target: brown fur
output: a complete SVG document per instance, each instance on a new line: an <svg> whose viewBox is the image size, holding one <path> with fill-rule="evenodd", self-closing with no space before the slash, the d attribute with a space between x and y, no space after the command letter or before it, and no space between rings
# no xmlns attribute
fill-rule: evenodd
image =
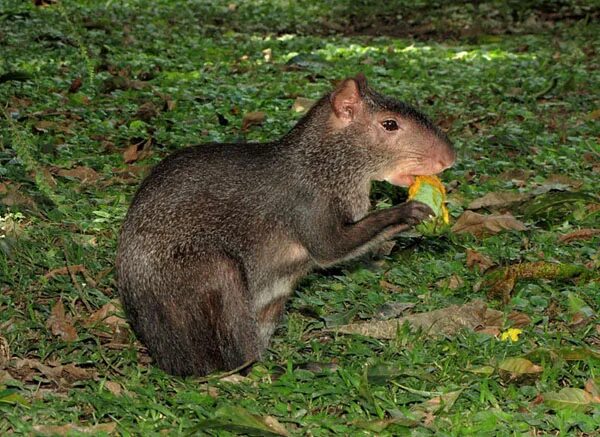
<svg viewBox="0 0 600 437"><path fill-rule="evenodd" d="M283 312L285 302L299 278L315 267L331 265L358 255L420 221L430 213L430 209L419 202L411 202L368 214L371 180L437 173L453 163L454 153L448 140L424 115L407 105L379 95L368 87L363 75L342 82L335 91L321 99L291 131L278 141L262 144L208 144L184 149L163 160L145 180L134 198L121 231L117 261L118 284L125 310L135 331L159 366L169 372L181 375L202 375L218 370L228 370L260 357ZM391 119L396 120L401 129L389 131L381 124Z"/></svg>

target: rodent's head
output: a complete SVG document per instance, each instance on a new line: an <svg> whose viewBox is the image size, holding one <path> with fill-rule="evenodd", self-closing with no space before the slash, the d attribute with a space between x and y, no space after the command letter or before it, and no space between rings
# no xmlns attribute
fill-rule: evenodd
<svg viewBox="0 0 600 437"><path fill-rule="evenodd" d="M377 157L379 166L377 173L372 175L374 180L385 180L396 185L410 185L416 175L429 175L436 174L451 166L455 160L455 152L447 136L442 132L423 114L409 105L378 94L369 87L364 74L359 74L355 77L344 80L330 96L330 102L332 111L329 122L330 129L356 138L358 147L365 147L373 157Z"/></svg>

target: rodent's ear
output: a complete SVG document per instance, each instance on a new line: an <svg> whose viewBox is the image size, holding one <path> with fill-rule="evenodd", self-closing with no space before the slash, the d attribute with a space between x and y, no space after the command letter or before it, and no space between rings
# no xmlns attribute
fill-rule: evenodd
<svg viewBox="0 0 600 437"><path fill-rule="evenodd" d="M332 109L337 117L341 120L348 122L352 121L356 115L362 108L362 100L359 82L359 77L355 78L350 78L343 81L331 95L330 100Z"/></svg>

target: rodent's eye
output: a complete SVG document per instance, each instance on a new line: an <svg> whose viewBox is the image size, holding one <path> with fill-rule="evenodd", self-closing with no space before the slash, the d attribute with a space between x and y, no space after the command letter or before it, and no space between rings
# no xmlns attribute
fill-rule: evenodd
<svg viewBox="0 0 600 437"><path fill-rule="evenodd" d="M400 128L399 127L396 121L392 119L390 119L382 122L382 125L386 130L391 131L397 130Z"/></svg>

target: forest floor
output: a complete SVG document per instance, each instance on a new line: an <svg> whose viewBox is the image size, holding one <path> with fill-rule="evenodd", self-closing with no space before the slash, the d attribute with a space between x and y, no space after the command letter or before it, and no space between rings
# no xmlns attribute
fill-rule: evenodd
<svg viewBox="0 0 600 437"><path fill-rule="evenodd" d="M375 9L369 2L279 1L216 2L7 0L0 5L0 434L59 435L160 435L245 433L251 435L596 435L600 425L600 196L600 11L594 2L427 2L391 1ZM302 108L332 89L334 82L364 71L374 89L418 106L446 131L458 150L458 162L441 176L446 185L453 227L434 237L412 232L397 238L394 250L379 259L364 259L328 271L311 274L298 285L266 356L246 374L182 379L158 370L123 320L113 271L117 236L131 198L147 170L175 149L204 142L266 141L283 135L302 116ZM476 322L463 330L413 329L396 317L439 311L445 321L474 301L464 309ZM373 207L384 208L407 197L405 190L378 183L373 192ZM337 332L356 328L361 322L360 335Z"/></svg>

